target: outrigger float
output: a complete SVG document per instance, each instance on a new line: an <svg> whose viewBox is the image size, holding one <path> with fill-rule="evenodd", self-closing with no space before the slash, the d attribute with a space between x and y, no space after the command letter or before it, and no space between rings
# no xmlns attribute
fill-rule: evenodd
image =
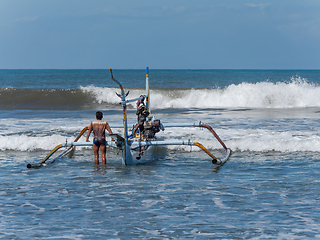
<svg viewBox="0 0 320 240"><path fill-rule="evenodd" d="M116 134L110 134L105 136L109 136L114 139L111 141L106 141L106 145L121 150L122 152L122 165L134 165L152 160L154 151L154 147L158 146L173 145L182 145L197 146L209 155L214 165L223 165L229 158L231 154L231 150L227 147L212 128L211 126L201 123L163 123L151 116L150 105L149 74L148 66L146 69L146 94L137 98L127 100L126 98L130 92L125 93L121 83L113 77L112 69L110 69L111 77L112 80L119 85L121 92L118 96L120 97L123 110L123 125L110 125L111 129L118 128L123 128L123 136ZM205 128L209 130L219 142L226 152L222 158L217 158L206 148L201 143L188 140L174 140L176 141L160 140L154 135L161 130L163 131L170 127L196 127ZM67 142L60 144L53 149L41 162L33 164L29 163L26 168L37 168L49 164L73 151L76 146L92 146L93 142L77 142L88 129L87 125L78 135L73 142ZM148 115L144 124L144 131L140 133L139 130L135 133L134 131L135 125L132 129L132 133L130 135L129 132L127 117L127 103L146 99L146 106L148 113ZM49 158L61 148L68 148L55 158L51 159Z"/></svg>

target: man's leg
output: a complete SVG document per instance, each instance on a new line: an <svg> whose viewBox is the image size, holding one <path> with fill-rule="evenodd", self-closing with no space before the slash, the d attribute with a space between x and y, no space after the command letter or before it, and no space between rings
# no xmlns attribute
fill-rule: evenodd
<svg viewBox="0 0 320 240"><path fill-rule="evenodd" d="M102 164L106 164L106 145L101 145L100 147L102 159Z"/></svg>
<svg viewBox="0 0 320 240"><path fill-rule="evenodd" d="M95 164L99 164L99 147L94 144L93 143L93 148L95 159Z"/></svg>
<svg viewBox="0 0 320 240"><path fill-rule="evenodd" d="M138 130L139 126L139 125L138 123L134 129L133 133L133 137L135 137L136 131Z"/></svg>

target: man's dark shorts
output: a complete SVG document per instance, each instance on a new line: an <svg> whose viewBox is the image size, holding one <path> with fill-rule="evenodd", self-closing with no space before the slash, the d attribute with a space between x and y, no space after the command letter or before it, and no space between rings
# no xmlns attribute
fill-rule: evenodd
<svg viewBox="0 0 320 240"><path fill-rule="evenodd" d="M102 145L106 145L105 139L98 139L94 138L93 140L93 144L94 144L99 147Z"/></svg>

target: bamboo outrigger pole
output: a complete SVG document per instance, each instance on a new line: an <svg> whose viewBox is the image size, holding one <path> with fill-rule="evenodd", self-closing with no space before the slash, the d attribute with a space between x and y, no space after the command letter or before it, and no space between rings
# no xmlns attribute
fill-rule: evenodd
<svg viewBox="0 0 320 240"><path fill-rule="evenodd" d="M32 164L31 163L27 164L27 168L35 168L40 167L44 164L45 164L48 159L58 150L62 147L63 147L63 144L59 144L43 159L40 163ZM84 133L88 130L88 126L82 129L82 130L75 139L74 142L77 142ZM74 148L74 146L72 145L66 150L53 160L50 162L52 162L57 158L61 157L66 154Z"/></svg>

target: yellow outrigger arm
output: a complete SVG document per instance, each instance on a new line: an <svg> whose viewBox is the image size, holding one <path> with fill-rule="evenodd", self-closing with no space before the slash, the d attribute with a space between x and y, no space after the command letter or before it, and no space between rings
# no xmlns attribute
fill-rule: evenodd
<svg viewBox="0 0 320 240"><path fill-rule="evenodd" d="M62 147L64 146L63 144L59 144L39 163L35 164L30 164L30 162L27 166L27 168L34 168L42 166L54 153ZM75 139L74 142L77 142L84 133L88 130L88 126L82 129L82 130ZM57 157L56 158L62 157L62 156L66 154L74 148L74 146L70 146L69 148L62 153ZM53 159L52 162L54 161Z"/></svg>
<svg viewBox="0 0 320 240"><path fill-rule="evenodd" d="M214 164L221 165L227 161L231 153L231 151L228 147L226 150L225 155L221 158L217 158L210 152L200 143L198 142L194 142L194 145L197 146L207 153L212 159L212 163Z"/></svg>
<svg viewBox="0 0 320 240"><path fill-rule="evenodd" d="M202 149L204 151L214 160L218 159L207 149L200 143L198 142L194 142L193 144L198 147Z"/></svg>

